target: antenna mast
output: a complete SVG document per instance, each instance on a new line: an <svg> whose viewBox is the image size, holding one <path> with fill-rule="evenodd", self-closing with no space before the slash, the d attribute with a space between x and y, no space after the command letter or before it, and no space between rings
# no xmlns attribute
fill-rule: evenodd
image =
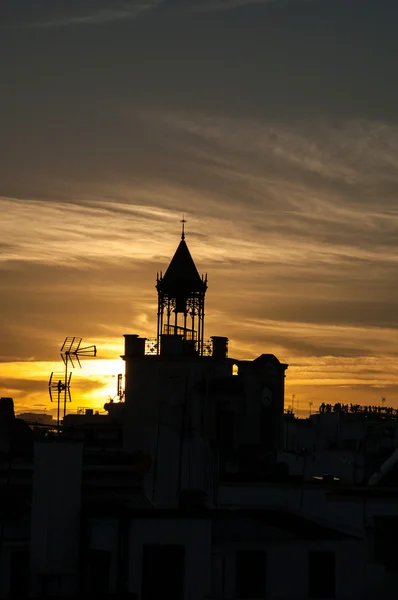
<svg viewBox="0 0 398 600"><path fill-rule="evenodd" d="M57 391L57 425L59 433L60 421L61 397L63 394L63 403L64 405L63 416L65 419L66 413L66 408L67 400L71 401L70 384L72 373L69 371L70 365L73 369L75 366L74 362L75 360L81 369L80 357L95 357L97 353L96 346L94 345L83 347L81 346L82 338L72 337L66 337L60 351L65 368L63 376L58 376L52 373L48 384L51 403L53 401L52 390Z"/></svg>
<svg viewBox="0 0 398 600"><path fill-rule="evenodd" d="M123 399L124 395L123 384L122 385L123 378L123 374L118 374L117 377L117 395L119 399L119 401L120 403Z"/></svg>
<svg viewBox="0 0 398 600"><path fill-rule="evenodd" d="M49 381L48 386L50 398L50 401L53 402L53 391L57 391L57 430L59 435L60 421L60 414L61 398L62 394L66 395L67 393L70 403L71 401L70 384L72 373L69 373L69 377L65 380L65 373L57 374L52 371Z"/></svg>

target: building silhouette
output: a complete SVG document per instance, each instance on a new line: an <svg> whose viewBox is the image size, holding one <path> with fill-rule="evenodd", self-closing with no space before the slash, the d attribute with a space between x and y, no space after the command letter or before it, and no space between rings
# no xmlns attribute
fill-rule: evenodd
<svg viewBox="0 0 398 600"><path fill-rule="evenodd" d="M398 453L395 442L390 443L388 455L373 463L373 476L345 482L319 466L321 477L297 467L314 439L316 427L321 431L318 451L324 465L336 449L326 442L334 431L336 410L314 415L304 423L284 414L284 384L287 365L268 352L251 361L233 359L226 336L205 337L205 298L208 286L207 275L200 276L189 250L183 229L181 240L167 270L157 276L158 309L156 338L148 339L136 333L124 335L125 387L123 401L106 403L107 414L95 414L92 410L66 415L60 430L47 424L31 426L15 418L12 399L0 399L0 597L134 598L138 600L157 600L165 596L178 600L271 599L275 600L397 598L398 578L394 549L398 533ZM345 439L353 433L341 425L338 440L344 450Z"/></svg>
<svg viewBox="0 0 398 600"><path fill-rule="evenodd" d="M200 277L190 253L183 234L179 246L164 275L157 278L158 305L158 327L156 340L149 340L136 334L125 335L125 448L129 451L138 451L149 454L154 464L153 481L147 481L153 492L153 500L159 506L178 506L180 493L188 490L209 493L214 484L214 470L217 464L217 479L232 477L237 473L244 477L263 478L273 471L278 450L282 449L285 366L274 355L265 354L252 361L241 361L228 356L228 337L213 336L205 340L205 320L204 305L207 286L207 276Z"/></svg>

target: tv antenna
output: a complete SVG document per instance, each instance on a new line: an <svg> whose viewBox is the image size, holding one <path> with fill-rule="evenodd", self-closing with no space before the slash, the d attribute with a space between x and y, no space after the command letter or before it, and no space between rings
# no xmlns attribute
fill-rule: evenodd
<svg viewBox="0 0 398 600"><path fill-rule="evenodd" d="M65 419L67 400L71 403L70 383L72 373L69 371L70 367L75 368L75 360L81 369L80 357L95 357L97 352L95 345L81 347L82 338L72 337L66 337L60 351L65 367L63 378L54 377L54 373L51 373L49 385L50 398L53 402L52 391L57 389L57 400L58 404L57 411L57 424L59 430L61 402L62 395L64 408L63 413Z"/></svg>
<svg viewBox="0 0 398 600"><path fill-rule="evenodd" d="M61 398L63 394L67 393L70 403L71 401L70 384L72 373L69 373L69 378L65 381L65 373L59 374L52 372L48 384L50 399L52 403L54 401L53 396L53 392L57 392L57 429L59 433L60 419L60 414Z"/></svg>

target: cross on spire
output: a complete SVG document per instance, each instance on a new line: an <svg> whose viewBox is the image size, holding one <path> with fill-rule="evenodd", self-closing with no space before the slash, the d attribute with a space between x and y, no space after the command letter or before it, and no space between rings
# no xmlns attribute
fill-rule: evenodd
<svg viewBox="0 0 398 600"><path fill-rule="evenodd" d="M185 224L187 221L185 219L185 215L183 215L183 219L180 221L182 224L182 228L181 239L184 240L185 240Z"/></svg>

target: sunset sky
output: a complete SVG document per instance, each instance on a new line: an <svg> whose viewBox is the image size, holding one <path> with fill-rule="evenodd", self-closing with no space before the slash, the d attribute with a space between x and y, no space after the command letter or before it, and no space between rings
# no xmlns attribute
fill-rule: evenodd
<svg viewBox="0 0 398 600"><path fill-rule="evenodd" d="M288 364L286 405L294 393L302 411L325 400L378 404L384 395L388 405L398 406L398 152L398 0L3 0L0 5L0 121L0 289L0 396L13 396L17 411L53 409L48 400L47 384L50 373L61 369L59 350L65 336L80 336L86 344L98 344L98 358L86 361L72 378L73 411L80 406L102 407L108 395L116 393L116 376L122 369L123 333L153 337L156 333L156 272L166 268L179 242L181 214L187 216L186 239L200 273L209 272L205 335L228 335L232 357L251 359L270 352Z"/></svg>

